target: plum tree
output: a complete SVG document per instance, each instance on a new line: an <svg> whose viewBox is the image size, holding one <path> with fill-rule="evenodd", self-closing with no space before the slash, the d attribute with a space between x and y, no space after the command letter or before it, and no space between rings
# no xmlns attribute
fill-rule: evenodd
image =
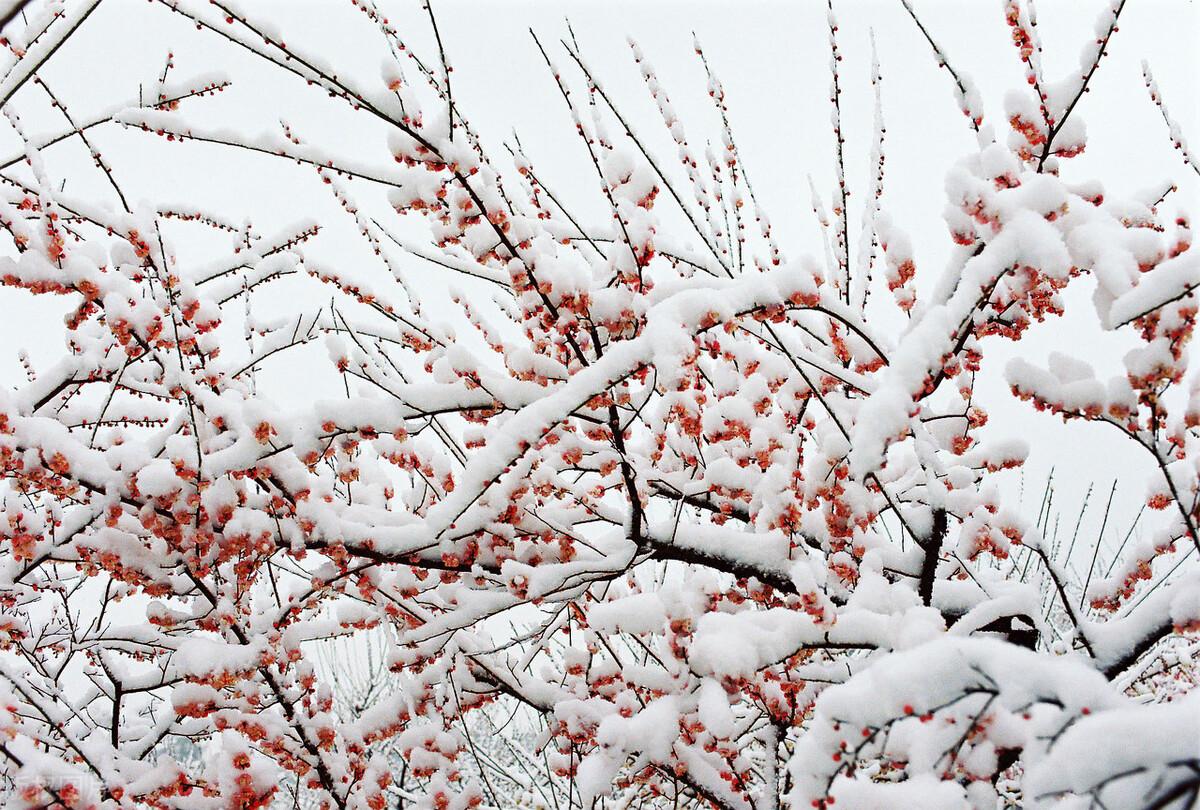
<svg viewBox="0 0 1200 810"><path fill-rule="evenodd" d="M978 145L947 177L945 229L913 241L886 211L881 64L873 60L874 130L860 236L853 239L841 113L845 88L834 3L828 9L836 188L812 196L826 250L820 258L786 256L749 180L714 63L694 45L720 130L708 149L689 137L646 53L631 42L633 57L677 155L656 154L572 36L551 47L535 39L584 151L605 218L596 224L568 209L517 142L493 155L459 106L434 7L421 8L437 49L419 54L373 0L353 0L388 62L379 79L354 79L277 34L253 3L154 0L150 10L184 16L198 36L228 42L261 67L387 131L389 153L319 149L288 123L273 137L225 131L188 115L236 79L217 75L173 84L170 56L153 93L89 120L76 117L40 73L97 8L98 0L53 1L11 17L0 101L25 152L3 165L4 285L70 302L58 362L0 390L0 762L10 806L47 807L574 807L998 807L1187 807L1200 795L1200 715L1191 688L1190 635L1200 626L1200 582L1179 564L1200 542L1200 391L1188 362L1200 273L1185 214L1168 215L1170 186L1141 199L1112 199L1096 179L1065 178L1087 141L1078 108L1118 27L1125 0L1107 6L1077 69L1058 81L1046 75L1033 6L1006 0L1003 10L1027 83L1005 98L1006 119L988 120L980 93L907 2ZM1005 372L1013 394L1041 409L1115 430L1152 463L1150 535L1106 562L1082 545L1083 572L996 483L1029 449L993 420L974 386L988 347L1024 338L1032 324L1063 314L1066 287L1093 278L1094 323L1133 345L1110 380L1076 357L1055 353L1046 369L1019 358ZM201 157L237 150L317 174L377 263L367 268L313 263L305 249L345 222L306 221L267 237L217 211L133 200L92 131L114 126ZM345 396L318 396L301 384L285 404L257 380L264 369L322 341ZM82 141L105 184L103 195L69 196L50 179L49 147ZM951 266L918 297L923 243L950 242ZM38 98L62 118L57 135L33 136L17 111ZM1197 167L1147 68L1146 81L1188 169ZM215 259L188 251L183 229L207 231L222 247ZM439 306L425 273L453 279L456 292ZM294 302L286 316L259 314L270 300Z"/></svg>

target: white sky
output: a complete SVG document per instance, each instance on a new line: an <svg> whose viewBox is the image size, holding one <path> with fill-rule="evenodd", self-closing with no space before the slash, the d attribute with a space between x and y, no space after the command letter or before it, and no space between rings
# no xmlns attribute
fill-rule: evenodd
<svg viewBox="0 0 1200 810"><path fill-rule="evenodd" d="M718 136L702 70L691 49L694 30L724 84L738 148L787 255L822 252L809 203L808 174L826 195L834 183L825 2L476 2L437 0L435 8L452 64L455 99L502 163L502 143L515 129L538 173L577 216L599 222L604 213L593 173L527 29L533 27L571 80L578 78L558 44L569 18L585 55L625 114L665 158L675 154L633 64L624 36L638 39L696 144ZM309 88L146 0L107 0L41 73L79 119L138 98L139 82L149 94L169 48L175 55L174 82L217 69L234 79L233 89L185 107L187 120L246 133L277 132L282 117L306 140L363 163L386 166L390 159L382 129ZM843 114L852 210L858 212L868 166L871 107L868 30L874 28L882 63L887 165L884 205L913 239L922 287L929 288L941 272L949 244L941 217L944 172L973 146L973 138L954 102L949 74L937 69L931 51L897 0L837 1L843 62ZM1174 201L1196 212L1200 181L1172 152L1165 128L1143 86L1139 62L1148 58L1175 118L1200 146L1197 106L1197 10L1192 0L1130 0L1107 57L1077 113L1088 121L1088 151L1063 169L1068 179L1101 179L1110 195L1125 195L1174 177L1181 187ZM108 124L93 136L130 198L211 208L232 221L250 217L261 234L308 216L332 225L305 253L317 263L367 275L380 273L313 171L281 161L195 144L180 146ZM1064 533L1073 528L1078 504L1090 480L1098 487L1080 541L1089 547L1113 477L1121 478L1106 540L1117 543L1143 498L1149 467L1114 435L1086 425L1066 426L1009 399L997 375L1016 350L1036 362L1052 350L1079 352L1105 374L1119 371L1118 358L1133 344L1096 328L1086 279L1073 294L1074 316L1048 323L1014 348L992 342L979 392L1004 432L1024 435L1034 444L1025 503L1032 516L1049 465L1058 463ZM957 69L970 75L981 90L988 119L1002 121L1004 91L1024 83L999 0L913 0L918 12ZM335 0L242 0L251 18L272 19L292 49L319 54L339 72L375 87L387 49L369 22L348 3ZM23 293L0 289L0 385L24 379L15 354L22 346L42 368L61 353L61 302L34 301ZM1037 3L1047 75L1056 78L1073 69L1104 0L1041 0ZM46 150L50 175L67 179L66 194L105 200L115 198L76 141ZM271 381L284 401L301 401L334 379L319 348L282 366ZM417 0L379 2L422 56L434 58L427 22ZM31 132L48 134L63 129L35 87L27 86L13 101ZM212 251L185 228L177 245L184 265ZM435 294L442 284L428 267L399 256L418 283ZM395 220L378 190L363 186L361 201L386 223ZM270 305L291 312L305 301L282 296ZM9 132L0 139L6 157L20 148Z"/></svg>

